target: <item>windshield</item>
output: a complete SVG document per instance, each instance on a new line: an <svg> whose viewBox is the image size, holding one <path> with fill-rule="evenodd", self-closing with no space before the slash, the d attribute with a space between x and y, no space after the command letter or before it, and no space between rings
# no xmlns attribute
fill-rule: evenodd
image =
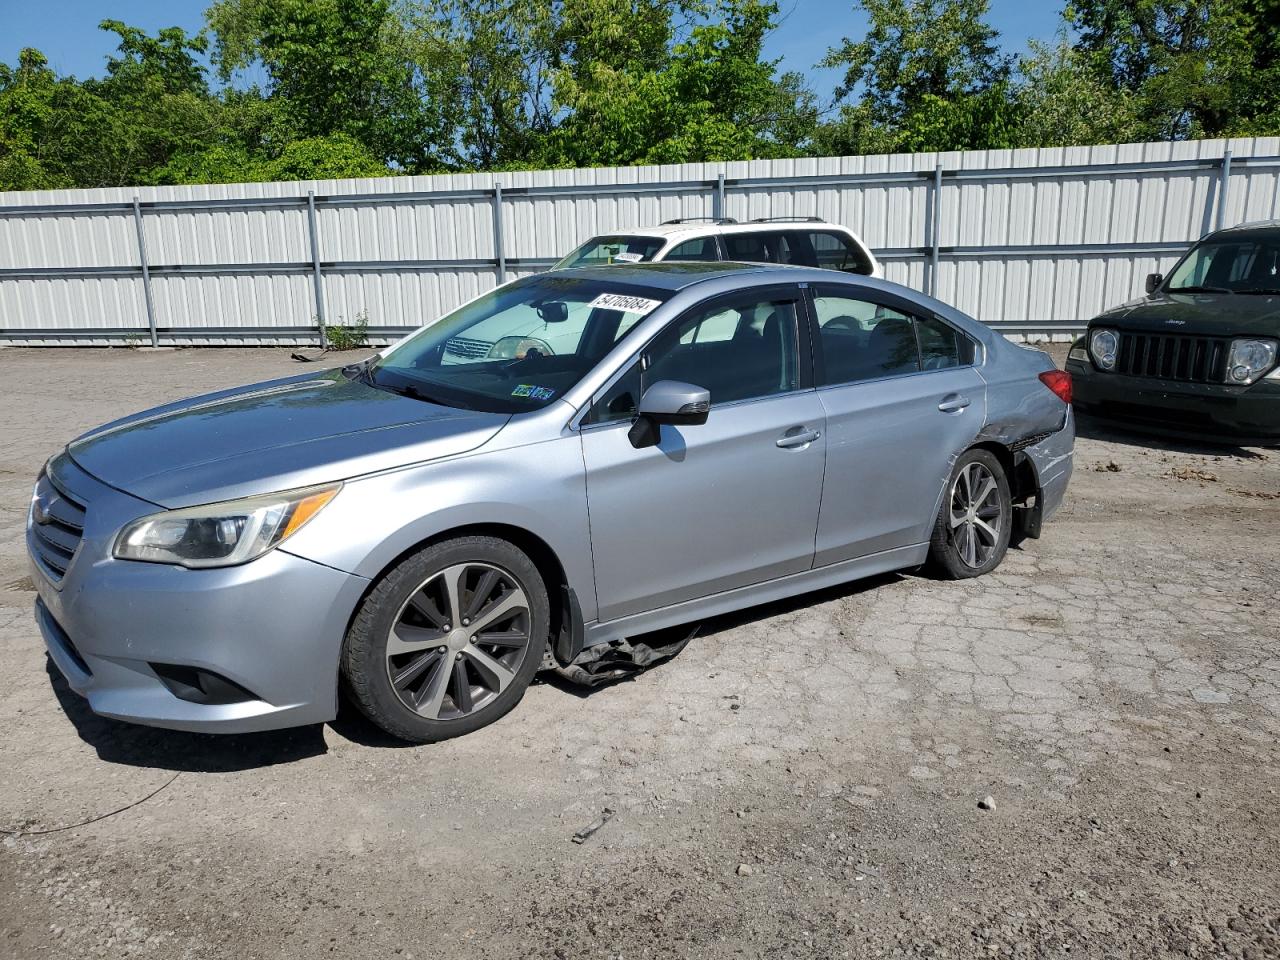
<svg viewBox="0 0 1280 960"><path fill-rule="evenodd" d="M360 374L374 386L444 405L495 412L517 413L545 406L577 383L621 338L670 294L665 292L599 280L540 275L500 287L409 337L387 356L376 360Z"/></svg>
<svg viewBox="0 0 1280 960"><path fill-rule="evenodd" d="M1197 245L1171 273L1167 286L1168 292L1191 291L1238 293L1257 291L1276 291L1280 286L1280 233L1273 237L1245 236L1230 239L1222 238Z"/></svg>
<svg viewBox="0 0 1280 960"><path fill-rule="evenodd" d="M633 263L650 261L666 243L665 238L660 237L619 235L594 237L558 262L553 269L559 269L574 266L608 265L615 263Z"/></svg>

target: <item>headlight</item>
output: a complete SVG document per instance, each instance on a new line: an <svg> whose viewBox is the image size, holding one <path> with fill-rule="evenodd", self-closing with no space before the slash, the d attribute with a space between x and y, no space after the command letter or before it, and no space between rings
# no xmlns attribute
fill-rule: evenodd
<svg viewBox="0 0 1280 960"><path fill-rule="evenodd" d="M1088 351L1083 338L1074 341L1068 355L1068 359L1080 361L1087 363L1090 359Z"/></svg>
<svg viewBox="0 0 1280 960"><path fill-rule="evenodd" d="M339 492L341 483L328 486L306 488L164 512L139 519L124 527L117 537L113 553L116 558L179 565L190 568L220 567L242 564L261 556L280 544L304 525Z"/></svg>
<svg viewBox="0 0 1280 960"><path fill-rule="evenodd" d="M1089 336L1090 352L1094 361L1100 369L1110 371L1115 369L1118 357L1119 343L1119 336L1115 331L1107 329L1097 329Z"/></svg>
<svg viewBox="0 0 1280 960"><path fill-rule="evenodd" d="M1246 385L1252 383L1275 364L1277 348L1275 340L1237 339L1232 342L1228 358L1226 378L1228 383Z"/></svg>

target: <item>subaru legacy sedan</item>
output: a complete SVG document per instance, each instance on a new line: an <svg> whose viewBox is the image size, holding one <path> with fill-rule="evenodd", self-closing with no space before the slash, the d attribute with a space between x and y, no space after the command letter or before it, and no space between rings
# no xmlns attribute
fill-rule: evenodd
<svg viewBox="0 0 1280 960"><path fill-rule="evenodd" d="M179 401L92 430L51 459L37 480L26 537L37 589L36 616L53 663L98 714L145 724L218 733L331 721L344 691L375 724L405 741L435 741L474 731L511 711L540 667L584 663L605 644L625 651L627 638L869 575L930 564L945 578L973 577L998 566L1012 537L1036 536L1060 503L1071 472L1074 433L1069 378L1042 353L1020 347L941 303L885 281L804 268L718 263L575 268L522 279L483 295L364 362Z"/></svg>

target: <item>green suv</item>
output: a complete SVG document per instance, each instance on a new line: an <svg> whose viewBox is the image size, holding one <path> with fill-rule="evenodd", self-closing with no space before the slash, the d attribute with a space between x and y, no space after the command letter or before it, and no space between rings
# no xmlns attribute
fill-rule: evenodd
<svg viewBox="0 0 1280 960"><path fill-rule="evenodd" d="M1147 296L1113 308L1090 321L1086 335L1074 342L1065 368L1073 375L1075 405L1080 412L1097 418L1158 432L1237 442L1280 444L1280 221L1240 225L1210 234L1193 246L1166 277L1155 273L1147 278Z"/></svg>

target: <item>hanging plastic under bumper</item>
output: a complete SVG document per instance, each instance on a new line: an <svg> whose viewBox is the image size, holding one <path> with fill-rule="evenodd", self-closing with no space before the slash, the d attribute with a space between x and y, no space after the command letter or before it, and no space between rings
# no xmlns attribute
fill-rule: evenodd
<svg viewBox="0 0 1280 960"><path fill-rule="evenodd" d="M673 628L646 635L644 642L633 642L626 639L619 639L587 647L567 666L555 666L556 673L574 683L586 686L595 686L633 676L680 653L699 631L700 625Z"/></svg>

